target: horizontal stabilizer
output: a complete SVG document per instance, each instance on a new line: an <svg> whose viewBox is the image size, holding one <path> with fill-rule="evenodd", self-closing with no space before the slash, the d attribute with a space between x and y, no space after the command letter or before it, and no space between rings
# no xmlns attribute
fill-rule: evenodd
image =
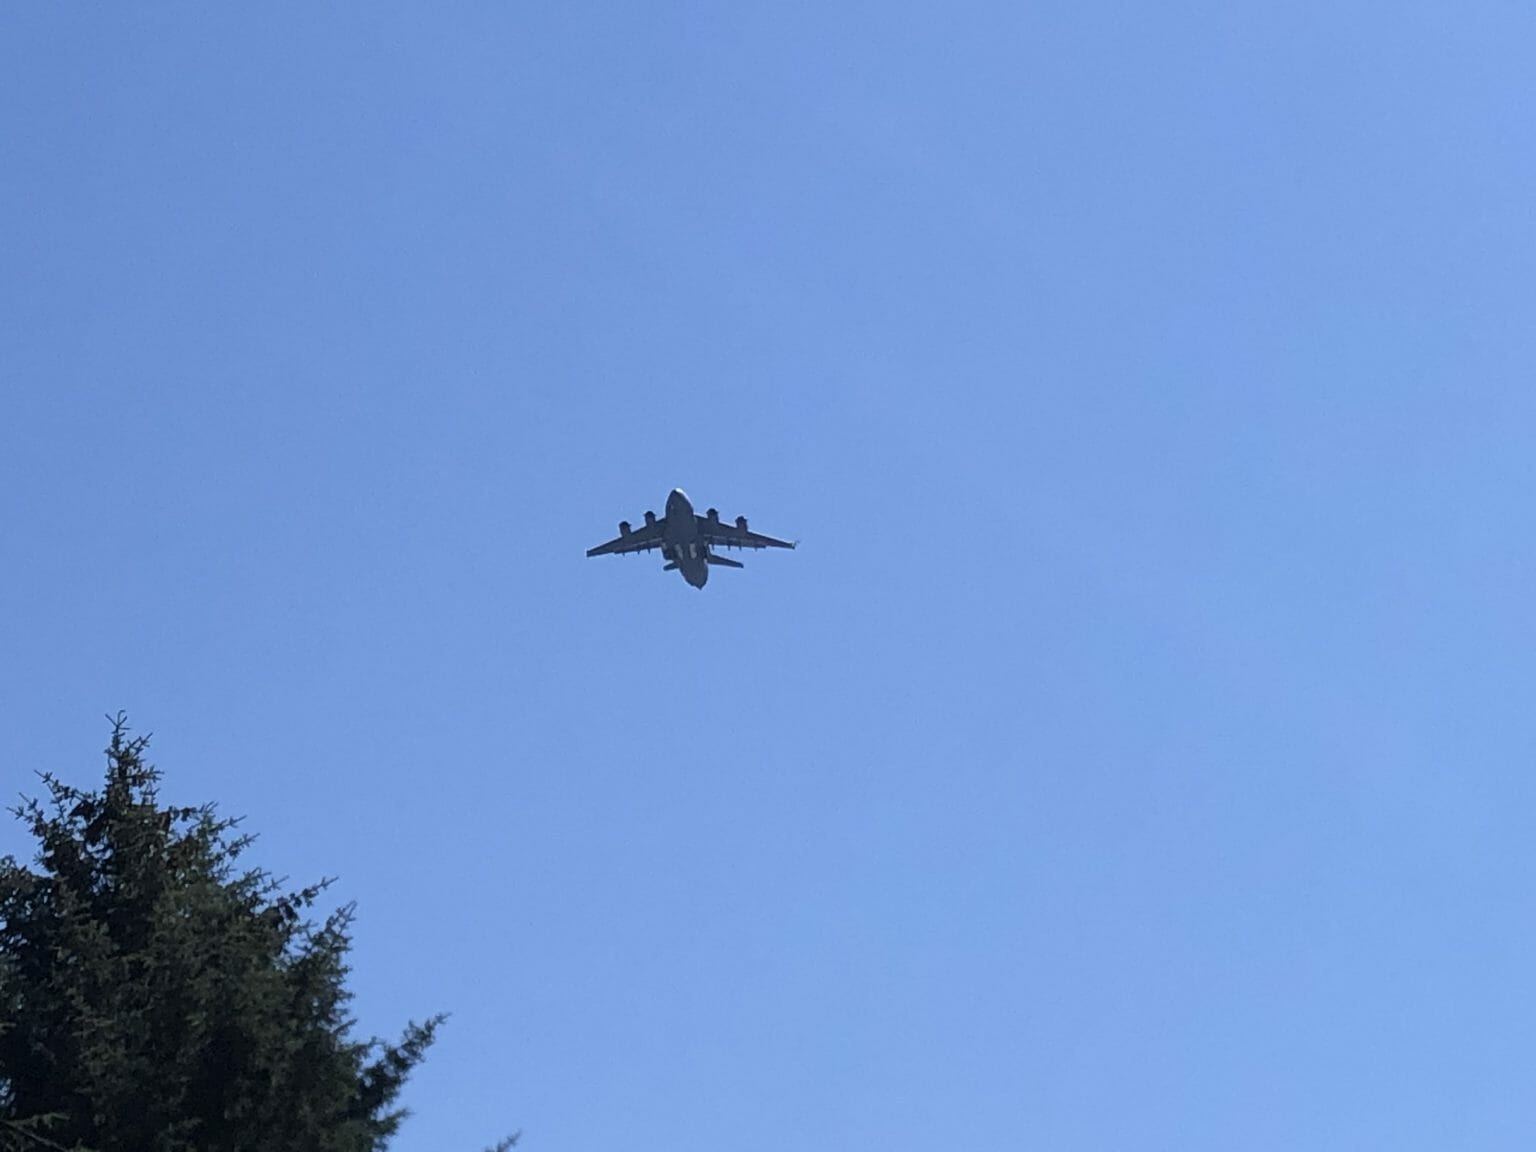
<svg viewBox="0 0 1536 1152"><path fill-rule="evenodd" d="M740 569L745 565L738 561L715 555L710 554L706 556L707 564Z"/></svg>
<svg viewBox="0 0 1536 1152"><path fill-rule="evenodd" d="M678 564L675 562L670 562L664 565L663 571L673 571L678 568Z"/></svg>

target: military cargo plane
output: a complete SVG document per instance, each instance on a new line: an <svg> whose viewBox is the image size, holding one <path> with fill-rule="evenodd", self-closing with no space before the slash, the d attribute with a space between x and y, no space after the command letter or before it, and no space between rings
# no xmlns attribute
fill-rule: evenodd
<svg viewBox="0 0 1536 1152"><path fill-rule="evenodd" d="M750 531L746 517L739 515L733 523L722 522L717 509L711 508L703 515L697 515L687 495L680 489L674 489L667 498L665 516L658 518L653 511L646 511L643 526L634 530L627 521L619 523L620 535L615 539L586 551L587 557L643 552L659 548L666 563L663 571L678 570L690 586L701 589L707 584L710 566L743 568L739 561L714 554L712 548L794 548L795 544Z"/></svg>

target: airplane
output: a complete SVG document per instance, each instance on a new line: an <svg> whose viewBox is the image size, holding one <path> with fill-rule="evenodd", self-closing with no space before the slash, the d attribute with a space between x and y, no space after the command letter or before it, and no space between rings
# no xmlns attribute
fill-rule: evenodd
<svg viewBox="0 0 1536 1152"><path fill-rule="evenodd" d="M634 530L627 521L619 522L619 537L586 551L587 557L644 552L659 547L665 560L664 571L678 570L690 586L701 589L707 584L710 566L744 568L741 562L714 554L712 548L795 548L795 544L750 531L746 517L738 516L733 524L722 521L717 510L711 507L705 515L697 515L687 495L678 487L667 498L665 516L658 518L653 511L646 511L644 526Z"/></svg>

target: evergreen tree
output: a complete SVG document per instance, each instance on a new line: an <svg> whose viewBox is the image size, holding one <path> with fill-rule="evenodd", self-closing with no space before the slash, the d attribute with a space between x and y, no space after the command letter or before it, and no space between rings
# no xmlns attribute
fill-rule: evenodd
<svg viewBox="0 0 1536 1152"><path fill-rule="evenodd" d="M34 868L0 858L0 1149L89 1149L95 1152L371 1152L385 1147L406 1113L395 1103L410 1071L421 1061L442 1018L408 1024L399 1042L353 1040L345 984L353 907L347 904L315 923L310 913L328 881L292 892L263 870L236 866L252 837L236 834L236 820L216 817L213 807L163 807L156 791L161 774L143 760L148 738L130 738L122 716L114 722L103 791L83 792L44 773L49 805L30 799L14 810L38 843Z"/></svg>

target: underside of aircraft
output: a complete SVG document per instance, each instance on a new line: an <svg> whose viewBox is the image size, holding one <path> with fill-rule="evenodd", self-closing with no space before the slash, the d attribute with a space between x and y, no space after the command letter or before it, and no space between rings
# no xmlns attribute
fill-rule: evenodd
<svg viewBox="0 0 1536 1152"><path fill-rule="evenodd" d="M716 548L735 549L794 548L796 544L749 530L746 516L739 516L732 522L722 521L717 510L711 507L704 515L696 514L687 495L680 489L674 489L667 498L665 516L659 517L652 511L646 511L642 527L633 528L627 520L619 523L619 537L586 551L587 557L644 552L659 548L665 562L663 570L680 572L689 585L702 589L707 582L710 567L744 568L743 563L714 553Z"/></svg>

